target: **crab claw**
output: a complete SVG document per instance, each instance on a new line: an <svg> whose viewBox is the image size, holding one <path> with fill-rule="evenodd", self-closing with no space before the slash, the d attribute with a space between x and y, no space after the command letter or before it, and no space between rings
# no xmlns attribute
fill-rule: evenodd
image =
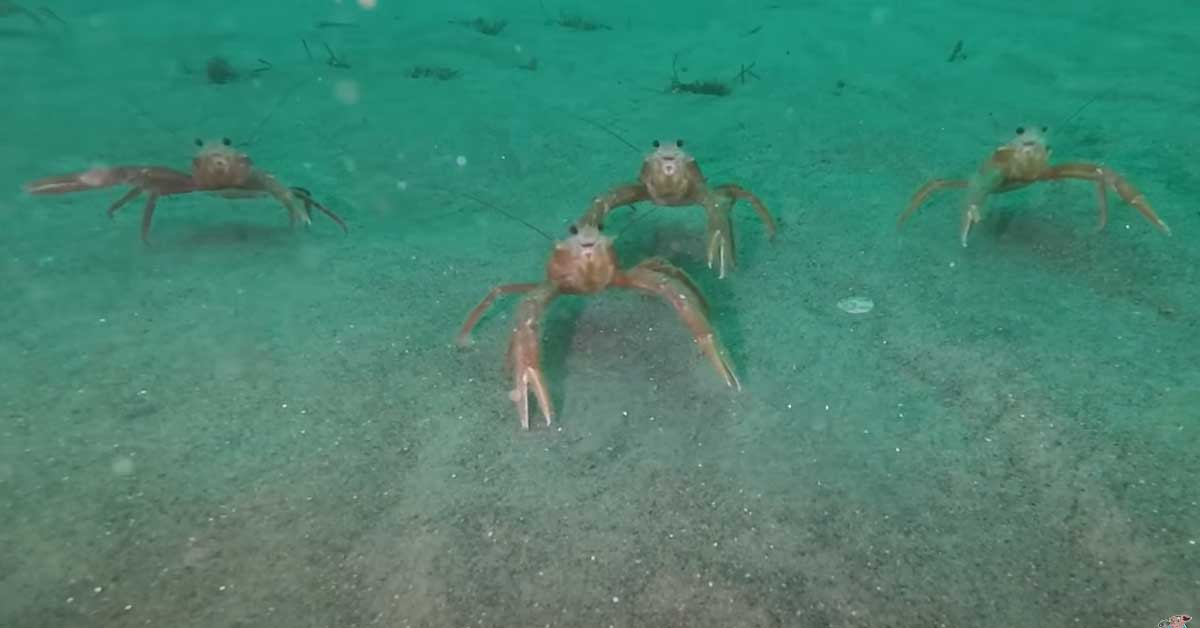
<svg viewBox="0 0 1200 628"><path fill-rule="evenodd" d="M551 425L554 409L540 366L540 320L548 303L555 298L557 292L552 284L544 284L530 292L518 307L515 326L510 339L508 358L515 384L509 395L517 408L522 428L529 429L529 391L531 387L540 407L547 426Z"/></svg>
<svg viewBox="0 0 1200 628"><path fill-rule="evenodd" d="M710 269L716 268L720 279L725 278L727 266L731 271L735 266L735 249L730 218L730 211L734 200L726 196L716 195L705 204L708 218L707 231L707 264Z"/></svg>
<svg viewBox="0 0 1200 628"><path fill-rule="evenodd" d="M531 386L548 427L552 424L553 409L541 370L528 365L515 375L515 388L509 392L510 399L516 404L522 428L528 430L530 409L529 398L529 391Z"/></svg>

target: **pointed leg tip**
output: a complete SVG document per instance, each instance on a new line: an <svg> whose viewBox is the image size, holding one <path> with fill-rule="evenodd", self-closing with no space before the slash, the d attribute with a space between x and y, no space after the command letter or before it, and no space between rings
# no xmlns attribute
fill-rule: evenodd
<svg viewBox="0 0 1200 628"><path fill-rule="evenodd" d="M739 379L730 366L726 365L725 379L728 387L732 388L736 392L740 392L742 389L741 384Z"/></svg>

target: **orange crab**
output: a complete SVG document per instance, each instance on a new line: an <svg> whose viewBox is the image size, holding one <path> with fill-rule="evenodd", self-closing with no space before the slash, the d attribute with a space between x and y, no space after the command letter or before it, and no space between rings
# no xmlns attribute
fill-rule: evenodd
<svg viewBox="0 0 1200 628"><path fill-rule="evenodd" d="M1108 205L1107 191L1110 187L1127 203L1136 209L1155 226L1169 235L1171 230L1158 216L1146 200L1143 194L1116 172L1104 166L1090 163L1049 164L1050 149L1046 144L1044 136L1048 129L1018 127L1014 138L994 151L990 157L969 180L936 179L925 184L915 193L905 211L898 217L897 227L901 226L934 192L949 188L964 188L968 189L963 209L960 231L962 246L966 246L969 233L973 225L981 220L983 205L990 195L1016 190L1041 181L1068 179L1081 179L1095 182L1098 192L1099 229L1107 223Z"/></svg>
<svg viewBox="0 0 1200 628"><path fill-rule="evenodd" d="M147 244L153 214L159 197L196 192L205 192L228 198L245 198L269 194L287 209L292 223L311 224L311 209L315 207L328 216L347 232L347 225L337 214L312 198L308 190L298 187L285 187L272 175L255 167L247 155L233 148L230 140L226 137L218 144L207 144L197 138L196 145L201 148L192 161L190 173L159 166L122 166L90 169L86 171L39 179L26 184L25 189L32 195L54 195L124 185L132 188L107 208L110 217L120 208L144 193L148 193L142 216L141 239Z"/></svg>
<svg viewBox="0 0 1200 628"><path fill-rule="evenodd" d="M515 384L509 395L516 406L522 427L529 429L529 388L533 391L547 426L551 424L554 410L540 365L540 321L546 309L556 297L567 294L588 295L599 293L611 287L630 289L660 297L670 303L693 334L695 341L730 387L740 391L740 384L725 353L707 319L707 303L691 279L680 269L660 258L647 259L628 270L620 270L611 239L603 236L598 226L586 225L570 227L570 238L556 243L547 265L545 279L537 283L516 283L497 286L471 311L458 336L459 346L467 346L472 330L497 297L507 294L526 293L518 308L508 351L508 361Z"/></svg>
<svg viewBox="0 0 1200 628"><path fill-rule="evenodd" d="M766 227L769 238L773 238L777 228L775 221L767 208L755 194L735 184L726 184L710 188L695 159L683 149L683 140L677 140L673 143L662 143L656 140L653 143L654 150L645 157L637 182L620 186L595 199L579 224L596 226L601 225L609 212L615 208L646 201L662 206L702 205L707 213L707 261L709 268L717 267L720 279L726 277L726 269L735 267L735 251L730 216L730 212L736 200L743 199L749 201Z"/></svg>

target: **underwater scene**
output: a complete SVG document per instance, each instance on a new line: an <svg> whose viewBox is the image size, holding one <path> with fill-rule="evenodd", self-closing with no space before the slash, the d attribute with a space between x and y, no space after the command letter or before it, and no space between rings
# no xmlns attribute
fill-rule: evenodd
<svg viewBox="0 0 1200 628"><path fill-rule="evenodd" d="M661 2L320 0L184 3L83 0L0 0L0 61L7 82L0 161L0 626L17 628L590 627L1192 627L1200 610L1200 56L1200 5L1174 0L1119 2L668 0Z"/></svg>

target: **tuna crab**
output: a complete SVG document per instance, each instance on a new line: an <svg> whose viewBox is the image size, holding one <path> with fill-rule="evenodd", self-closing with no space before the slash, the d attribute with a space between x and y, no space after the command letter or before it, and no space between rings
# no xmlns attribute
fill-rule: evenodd
<svg viewBox="0 0 1200 628"><path fill-rule="evenodd" d="M600 225L611 210L634 203L648 201L660 206L700 205L705 209L707 216L707 263L710 269L716 267L720 278L726 277L726 267L732 269L735 265L735 250L730 215L733 206L739 198L749 201L767 229L768 238L773 238L777 228L775 221L767 208L755 194L736 184L725 184L710 188L694 158L683 150L683 140L663 144L656 139L653 143L654 150L645 156L637 182L622 185L593 200L591 206L578 224L596 226Z"/></svg>
<svg viewBox="0 0 1200 628"><path fill-rule="evenodd" d="M901 226L932 194L946 188L966 188L960 230L961 243L965 248L971 227L981 221L983 206L989 196L1022 188L1041 181L1068 179L1080 179L1094 182L1098 193L1099 230L1106 226L1108 211L1108 189L1112 188L1124 201L1136 209L1154 226L1169 235L1171 229L1158 216L1140 191L1119 174L1106 166L1083 162L1052 165L1048 162L1051 151L1045 140L1046 128L1018 127L1012 140L997 148L970 179L935 179L922 186L914 195L905 211L898 217L897 226Z"/></svg>
<svg viewBox="0 0 1200 628"><path fill-rule="evenodd" d="M508 395L516 405L522 428L529 429L529 391L531 387L547 426L551 424L554 410L540 365L540 321L547 307L560 295L593 295L610 288L624 288L660 297L671 305L691 332L696 342L729 387L740 390L740 383L707 318L707 303L691 279L680 269L661 258L649 258L627 270L620 270L611 239L603 235L597 226L570 226L570 237L556 243L547 265L545 280L535 283L516 283L497 286L471 311L458 336L459 346L469 345L471 331L497 297L517 293L526 294L518 307L508 351L508 363L515 385Z"/></svg>
<svg viewBox="0 0 1200 628"><path fill-rule="evenodd" d="M230 140L226 138L219 143L205 143L197 138L196 145L201 148L192 161L190 173L159 166L132 166L100 167L81 172L39 179L26 184L25 188L31 195L55 195L128 184L131 189L108 207L110 217L120 208L144 193L148 194L143 211L141 226L141 239L149 245L149 230L158 199L165 196L198 192L204 192L227 198L246 198L269 194L288 210L291 223L311 224L311 210L314 206L347 231L346 224L339 216L312 197L308 190L298 187L285 187L272 175L255 167L247 155L233 148Z"/></svg>

